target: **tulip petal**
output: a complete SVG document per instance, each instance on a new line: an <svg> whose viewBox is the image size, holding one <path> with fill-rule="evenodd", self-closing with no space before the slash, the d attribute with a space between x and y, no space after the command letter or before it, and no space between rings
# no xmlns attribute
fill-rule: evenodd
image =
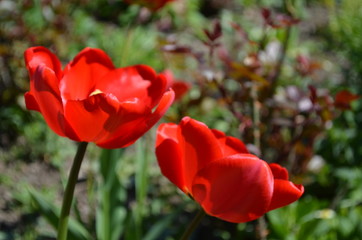
<svg viewBox="0 0 362 240"><path fill-rule="evenodd" d="M140 137L149 130L152 126L158 122L168 109L172 103L174 99L174 92L171 90L165 93L162 98L159 104L153 113L150 111L141 113L131 121L120 124L119 128L115 131L112 134L109 138L99 140L96 144L101 147L106 148L119 148L126 147L132 144ZM125 112L124 116L128 116L129 114ZM122 116L119 117L122 118Z"/></svg>
<svg viewBox="0 0 362 240"><path fill-rule="evenodd" d="M147 120L148 129L149 129L161 119L174 101L175 97L175 94L173 90L171 89L166 92L163 95L157 107L150 117Z"/></svg>
<svg viewBox="0 0 362 240"><path fill-rule="evenodd" d="M27 109L31 110L40 111L38 104L34 96L34 74L39 65L43 65L48 68L53 70L58 80L58 82L62 74L61 65L57 57L51 52L47 48L39 46L40 47L32 47L27 49L24 53L24 57L26 66L28 70L30 78L30 91L25 94L25 101Z"/></svg>
<svg viewBox="0 0 362 240"><path fill-rule="evenodd" d="M166 90L168 90L167 85L167 80L164 75L160 74L152 81L152 85L148 88L148 95L150 98L151 106L155 106L160 100Z"/></svg>
<svg viewBox="0 0 362 240"><path fill-rule="evenodd" d="M100 93L100 94L93 95L86 99L79 101L71 100L66 103L65 111L65 115L82 140L80 141L92 142L96 142L100 140L109 138L118 128L120 124L134 119L143 114L145 110L143 105L139 103L139 99L133 99L135 100L122 103L119 103L116 97L111 94Z"/></svg>
<svg viewBox="0 0 362 240"><path fill-rule="evenodd" d="M25 100L26 107L28 110L32 110L40 112L40 109L38 104L35 98L31 92L26 92L24 96Z"/></svg>
<svg viewBox="0 0 362 240"><path fill-rule="evenodd" d="M184 177L184 163L181 149L179 147L177 138L178 125L170 123L168 124L161 124L157 130L156 145L156 154L159 166L163 175L165 176L174 184L187 194L185 182Z"/></svg>
<svg viewBox="0 0 362 240"><path fill-rule="evenodd" d="M274 190L272 200L269 207L268 211L285 206L297 200L301 197L304 192L304 188L302 185L298 185L286 180L276 179L274 181Z"/></svg>
<svg viewBox="0 0 362 240"><path fill-rule="evenodd" d="M214 135L210 129L203 123L195 120L188 117L184 117L179 124L180 128L178 139L182 149L184 158L183 159L185 167L188 170L185 173L186 183L188 190L191 191L191 184L196 173L207 164L215 160L223 157L219 143Z"/></svg>
<svg viewBox="0 0 362 240"><path fill-rule="evenodd" d="M288 172L285 168L272 162L269 166L273 174L274 180L274 191L271 203L269 207L269 211L289 204L299 199L304 191L304 187L301 185L297 185L289 181Z"/></svg>
<svg viewBox="0 0 362 240"><path fill-rule="evenodd" d="M270 163L269 166L273 174L274 178L275 179L288 180L289 178L287 169L279 165L280 164Z"/></svg>
<svg viewBox="0 0 362 240"><path fill-rule="evenodd" d="M173 123L169 123L165 124L160 124L160 125L157 130L156 145L157 148L164 140L169 139L173 140L174 142L178 143L178 138L177 140L178 132L178 125Z"/></svg>
<svg viewBox="0 0 362 240"><path fill-rule="evenodd" d="M60 87L63 99L68 100L82 100L87 99L89 95L96 90L95 86L97 81L99 81L109 72L115 68L111 60L106 53L99 49L85 48L74 59L74 60L67 65L64 70L64 75L62 81L61 79Z"/></svg>
<svg viewBox="0 0 362 240"><path fill-rule="evenodd" d="M197 173L192 184L192 194L194 198L203 208L208 214L222 219L231 222L237 223L251 221L261 216L267 211L270 204L273 192L273 176L266 162L261 160L255 156L250 154L236 154L209 163Z"/></svg>
<svg viewBox="0 0 362 240"><path fill-rule="evenodd" d="M24 57L26 66L29 72L30 78L34 74L38 66L42 64L49 68L53 70L58 80L59 79L60 79L62 74L61 65L61 64L56 55L54 55L51 51L44 47L40 46L36 47L32 47L27 49L24 53Z"/></svg>
<svg viewBox="0 0 362 240"><path fill-rule="evenodd" d="M110 93L117 97L120 102L125 101L131 98L137 98L144 102L148 97L148 93L147 89L151 84L150 80L145 80L135 67L126 67L124 68L119 68L111 71L103 77L102 81L97 82L95 88L101 91L106 93Z"/></svg>
<svg viewBox="0 0 362 240"><path fill-rule="evenodd" d="M104 76L102 81L97 82L95 88L103 92L110 93L117 97L120 102L125 101L130 98L138 98L146 105L152 109L160 100L162 96L166 89L166 80L161 77L157 76L156 72L151 68L147 66L143 65L136 65L130 67L120 68L110 72Z"/></svg>
<svg viewBox="0 0 362 240"><path fill-rule="evenodd" d="M234 137L227 136L222 132L218 130L214 129L212 129L212 131L217 138L221 147L224 156L227 156L239 153L249 153L244 143L240 140Z"/></svg>
<svg viewBox="0 0 362 240"><path fill-rule="evenodd" d="M62 100L60 97L58 86L58 80L53 70L52 70L44 65L39 65L33 75L34 79L34 90L32 93L33 99L29 100L31 97L26 97L27 104L31 107L38 107L49 127L60 136L65 136L64 119ZM33 100L37 101L37 106L33 105Z"/></svg>

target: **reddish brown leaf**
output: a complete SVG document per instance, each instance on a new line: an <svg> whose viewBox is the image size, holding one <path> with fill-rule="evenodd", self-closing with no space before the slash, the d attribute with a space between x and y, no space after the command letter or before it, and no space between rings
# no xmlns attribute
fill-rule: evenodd
<svg viewBox="0 0 362 240"><path fill-rule="evenodd" d="M361 97L352 93L347 90L343 90L339 92L338 92L335 97L335 101L334 105L338 108L343 110L347 110L351 108L350 103L351 105L351 102L360 98Z"/></svg>

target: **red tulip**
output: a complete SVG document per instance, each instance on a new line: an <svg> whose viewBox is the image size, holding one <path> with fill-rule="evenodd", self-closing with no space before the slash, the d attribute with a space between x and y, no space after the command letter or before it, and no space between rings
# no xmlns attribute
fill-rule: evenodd
<svg viewBox="0 0 362 240"><path fill-rule="evenodd" d="M152 11L156 11L160 9L169 2L175 1L173 0L127 0L125 1L129 4L137 4L146 7Z"/></svg>
<svg viewBox="0 0 362 240"><path fill-rule="evenodd" d="M163 71L163 73L166 78L168 83L167 86L173 89L175 93L175 101L177 101L181 99L188 91L190 88L190 84L189 84L186 82L177 80L174 78L173 74L170 70L167 70Z"/></svg>
<svg viewBox="0 0 362 240"><path fill-rule="evenodd" d="M169 123L160 125L157 131L156 150L157 159L162 172L166 177L186 194L190 196L203 207L206 213L224 220L237 223L251 221L258 218L269 211L289 204L299 199L304 191L303 186L294 184L288 180L288 173L286 169L276 164L269 164L253 155L249 154L244 144L239 140L233 137L229 137L217 130L211 130L204 124L185 116L179 125Z"/></svg>
<svg viewBox="0 0 362 240"><path fill-rule="evenodd" d="M30 77L30 91L25 94L26 107L30 110L34 110L40 112L51 129L60 136L64 136L76 141L95 142L98 146L106 148L119 148L128 146L134 142L147 131L162 117L173 101L175 95L172 90L166 91L167 81L163 74L157 75L153 69L144 65L139 65L122 68L115 68L111 60L102 50L89 48L82 50L62 71L60 62L56 56L44 47L32 47L25 51L25 61Z"/></svg>

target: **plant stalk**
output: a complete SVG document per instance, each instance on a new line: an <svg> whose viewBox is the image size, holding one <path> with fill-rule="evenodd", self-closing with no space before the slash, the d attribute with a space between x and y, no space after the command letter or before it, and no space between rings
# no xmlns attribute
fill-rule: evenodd
<svg viewBox="0 0 362 240"><path fill-rule="evenodd" d="M187 228L180 239L181 240L189 240L189 239L191 235L199 224L204 216L207 214L205 212L201 207L197 214L192 221L188 226Z"/></svg>
<svg viewBox="0 0 362 240"><path fill-rule="evenodd" d="M65 240L67 239L68 229L68 223L70 211L74 194L75 185L76 185L78 178L79 171L85 154L88 143L86 142L80 142L78 146L77 152L74 158L68 180L65 190L63 200L58 226L58 233L57 240Z"/></svg>
<svg viewBox="0 0 362 240"><path fill-rule="evenodd" d="M260 125L261 123L260 118L260 114L261 108L260 103L258 99L258 87L255 82L252 86L252 95L251 93L253 104L253 132L254 144L255 146L258 150L258 154L262 155L261 154L262 152L261 145L261 136ZM266 240L266 236L267 228L265 218L266 217L262 216L258 219L257 234L258 239L262 240Z"/></svg>

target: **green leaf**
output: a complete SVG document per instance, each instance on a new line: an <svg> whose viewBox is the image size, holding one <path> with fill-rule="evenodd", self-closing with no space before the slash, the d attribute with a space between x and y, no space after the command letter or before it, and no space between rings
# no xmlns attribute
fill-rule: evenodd
<svg viewBox="0 0 362 240"><path fill-rule="evenodd" d="M102 240L115 240L119 239L124 229L123 224L126 217L125 200L126 192L117 175L117 167L124 152L124 149L117 149L111 150L103 149L100 159L100 172L103 180L100 184L98 189L99 205L97 208L96 219L96 225L97 239Z"/></svg>
<svg viewBox="0 0 362 240"><path fill-rule="evenodd" d="M178 211L173 213L163 218L155 223L146 234L143 238L143 240L153 240L160 239L160 235L167 229L168 229L174 219L175 218L179 215L180 211L180 210Z"/></svg>
<svg viewBox="0 0 362 240"><path fill-rule="evenodd" d="M134 214L136 214L135 219L136 228L138 232L142 232L142 224L144 212L145 202L147 194L148 186L148 165L149 159L147 150L145 142L146 139L142 138L136 142L136 171L135 175L136 193L136 198L137 204L135 209Z"/></svg>
<svg viewBox="0 0 362 240"><path fill-rule="evenodd" d="M49 202L44 198L40 193L33 189L28 189L34 209L42 214L49 223L51 225L56 229L57 229L60 213L60 208ZM69 219L68 240L87 240L92 238L90 234L84 226L83 226L77 221L72 218Z"/></svg>

